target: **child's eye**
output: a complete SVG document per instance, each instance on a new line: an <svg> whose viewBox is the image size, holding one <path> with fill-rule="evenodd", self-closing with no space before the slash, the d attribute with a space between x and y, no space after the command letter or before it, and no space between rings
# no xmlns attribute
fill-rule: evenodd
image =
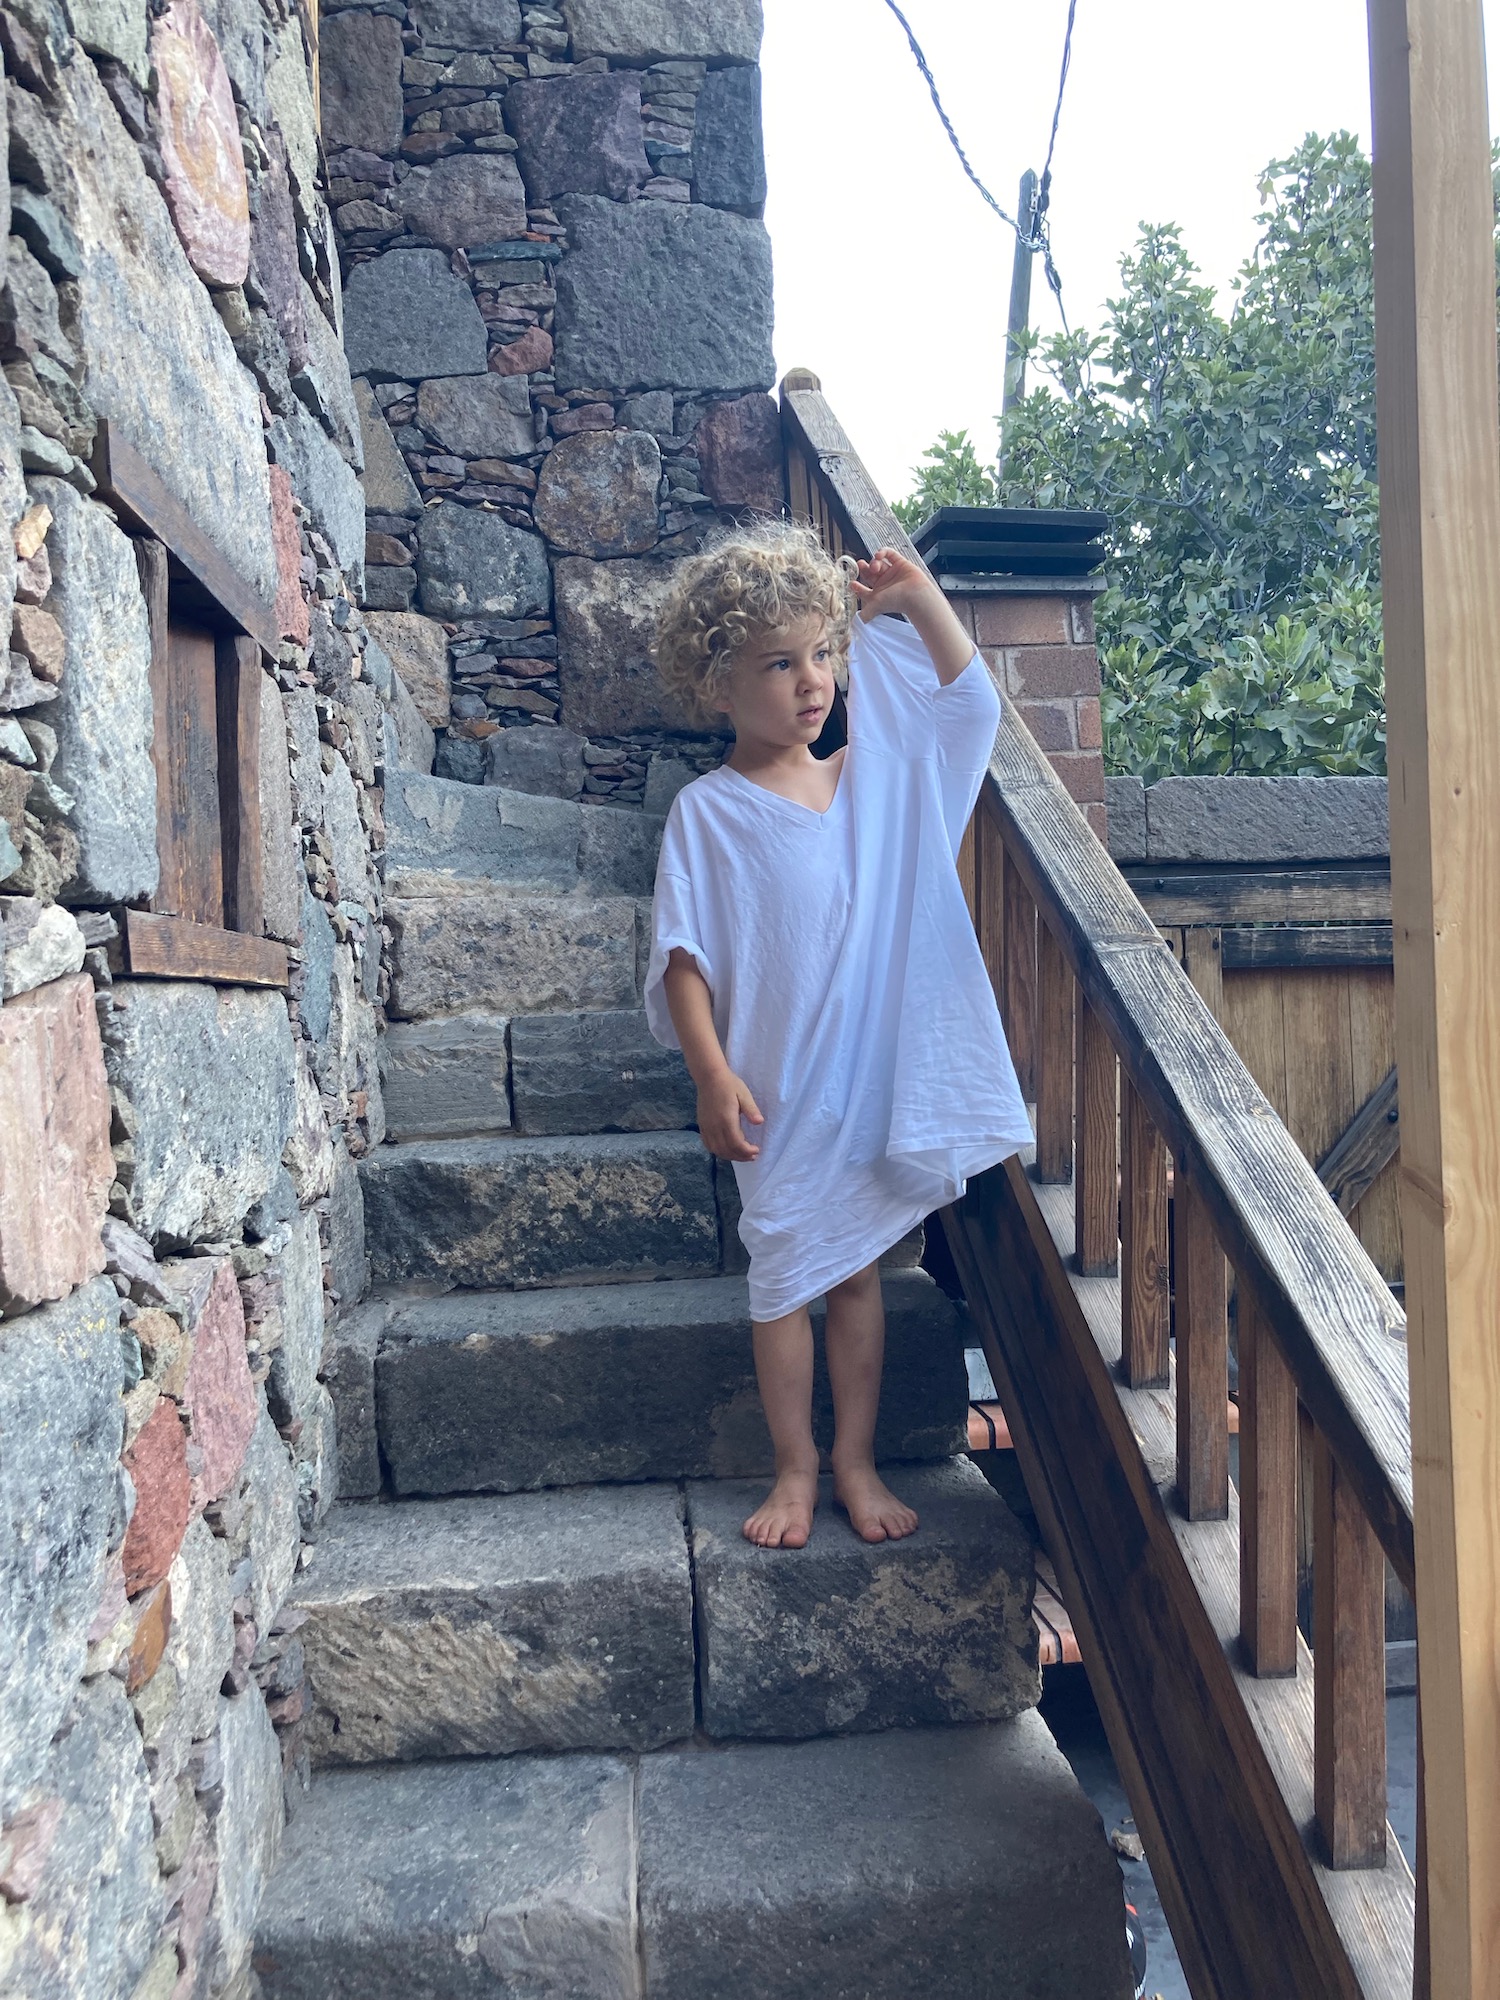
<svg viewBox="0 0 1500 2000"><path fill-rule="evenodd" d="M785 658L781 658L769 662L769 667L771 671L789 669L791 664L790 660Z"/></svg>

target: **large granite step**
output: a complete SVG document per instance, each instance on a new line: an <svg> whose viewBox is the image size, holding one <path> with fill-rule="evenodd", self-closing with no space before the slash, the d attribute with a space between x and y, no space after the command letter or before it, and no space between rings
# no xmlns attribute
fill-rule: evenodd
<svg viewBox="0 0 1500 2000"><path fill-rule="evenodd" d="M372 1280L379 1285L411 1280L455 1286L529 1286L711 1275L720 1270L720 1237L711 1160L693 1132L566 1137L424 1141L379 1148L360 1163Z"/></svg>
<svg viewBox="0 0 1500 2000"><path fill-rule="evenodd" d="M322 1525L315 1563L300 1575L289 1602L307 1615L301 1635L314 1700L309 1736L315 1763L342 1764L569 1749L649 1749L689 1735L695 1725L692 1590L680 1492L654 1484L531 1493L505 1498L338 1505Z"/></svg>
<svg viewBox="0 0 1500 2000"><path fill-rule="evenodd" d="M604 1481L760 1476L770 1472L773 1456L755 1384L746 1282L739 1276L689 1281L462 1294L372 1303L339 1323L326 1368L339 1419L341 1490L347 1495L379 1491L382 1461L396 1494L499 1492ZM947 1459L965 1449L967 1392L962 1329L952 1305L924 1272L886 1273L887 1344L877 1447L882 1462ZM831 1441L833 1409L819 1342L814 1425L824 1446ZM531 1150L510 1141L519 1159Z"/></svg>
<svg viewBox="0 0 1500 2000"><path fill-rule="evenodd" d="M975 1465L958 1458L943 1465L889 1467L888 1483L921 1517L917 1534L896 1542L865 1544L834 1506L830 1480L823 1481L813 1535L805 1548L765 1550L744 1540L741 1523L766 1492L763 1482L699 1481L688 1486L688 1522L693 1565L702 1725L715 1738L797 1738L927 1724L999 1721L1034 1706L1040 1695L1036 1631L1031 1618L1033 1550L1029 1539Z"/></svg>
<svg viewBox="0 0 1500 2000"><path fill-rule="evenodd" d="M290 1825L257 1925L254 1965L267 2000L753 2000L1130 2000L1120 1873L1096 1815L1036 1714L1000 1724L717 1749L694 1745L629 1759L591 1755L377 1767L324 1774Z"/></svg>
<svg viewBox="0 0 1500 2000"><path fill-rule="evenodd" d="M387 783L384 808L386 881L391 894L405 896L440 891L458 881L494 883L536 893L650 897L664 820L633 809L578 803L495 787L486 787L400 770Z"/></svg>

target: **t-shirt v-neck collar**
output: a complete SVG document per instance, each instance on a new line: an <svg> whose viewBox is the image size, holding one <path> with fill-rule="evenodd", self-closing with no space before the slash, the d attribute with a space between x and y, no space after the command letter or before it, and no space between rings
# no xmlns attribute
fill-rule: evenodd
<svg viewBox="0 0 1500 2000"><path fill-rule="evenodd" d="M734 786L753 795L774 809L779 808L805 822L821 824L830 820L838 807L845 792L849 753L846 747L840 767L834 793L827 807L821 811L772 790L749 779L726 763L719 767L720 774L728 778Z"/></svg>

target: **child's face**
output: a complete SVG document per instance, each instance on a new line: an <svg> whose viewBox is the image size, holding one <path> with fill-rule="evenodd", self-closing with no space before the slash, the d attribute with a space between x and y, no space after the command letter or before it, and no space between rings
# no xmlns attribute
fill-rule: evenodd
<svg viewBox="0 0 1500 2000"><path fill-rule="evenodd" d="M716 707L729 715L741 743L753 741L772 749L811 745L820 734L832 705L835 688L834 657L829 643L826 620L816 615L790 625L771 629L749 641L738 655Z"/></svg>

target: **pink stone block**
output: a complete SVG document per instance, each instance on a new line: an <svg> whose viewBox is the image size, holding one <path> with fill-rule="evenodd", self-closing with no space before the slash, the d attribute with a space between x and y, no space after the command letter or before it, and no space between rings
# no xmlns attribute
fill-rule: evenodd
<svg viewBox="0 0 1500 2000"><path fill-rule="evenodd" d="M248 273L250 238L249 202L241 138L227 71L217 43L194 0L173 0L151 27L150 50L157 77L161 151L168 204L176 230L194 270L210 285L240 285Z"/></svg>
<svg viewBox="0 0 1500 2000"><path fill-rule="evenodd" d="M175 1404L163 1397L125 1456L123 1461L136 1489L136 1506L125 1539L123 1552L126 1590L132 1596L152 1588L166 1576L182 1542L190 1516L191 1496L184 1430Z"/></svg>
<svg viewBox="0 0 1500 2000"><path fill-rule="evenodd" d="M100 1232L114 1175L108 1092L91 979L80 973L39 986L0 1007L0 1312L12 1312L62 1297L106 1267Z"/></svg>
<svg viewBox="0 0 1500 2000"><path fill-rule="evenodd" d="M752 394L713 404L700 420L695 436L705 492L721 506L747 508L766 513L778 513L783 501L782 447L779 410L770 395Z"/></svg>
<svg viewBox="0 0 1500 2000"><path fill-rule="evenodd" d="M258 1415L258 1402L247 1359L243 1306L231 1264L226 1259L217 1266L193 1331L193 1351L183 1394L183 1405L190 1424L192 1447L191 1480L194 1513L226 1494L236 1483Z"/></svg>
<svg viewBox="0 0 1500 2000"><path fill-rule="evenodd" d="M488 359L488 371L504 376L524 375L548 368L553 360L553 337L541 327L533 327L513 342L492 349Z"/></svg>

